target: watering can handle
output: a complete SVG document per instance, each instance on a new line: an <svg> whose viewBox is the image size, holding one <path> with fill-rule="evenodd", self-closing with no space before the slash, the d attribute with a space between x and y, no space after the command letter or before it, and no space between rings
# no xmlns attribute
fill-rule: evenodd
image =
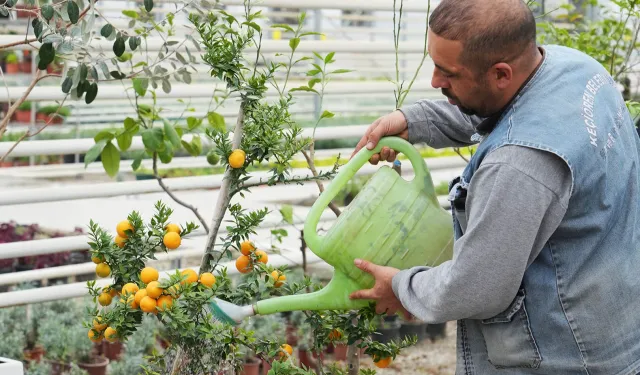
<svg viewBox="0 0 640 375"><path fill-rule="evenodd" d="M415 179L410 183L417 184L433 200L434 204L438 204L431 176L425 162L420 154L412 144L400 137L383 137L373 150L369 150L364 147L345 165L341 169L333 180L315 202L310 211L305 222L304 231L304 239L311 249L321 249L321 237L317 233L317 226L321 216L325 209L340 191L364 164L375 154L380 152L383 147L387 147L405 154L411 162L415 173Z"/></svg>

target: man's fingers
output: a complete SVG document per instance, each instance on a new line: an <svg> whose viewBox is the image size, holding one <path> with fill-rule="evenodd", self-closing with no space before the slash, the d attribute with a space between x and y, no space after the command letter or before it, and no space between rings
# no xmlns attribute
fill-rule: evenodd
<svg viewBox="0 0 640 375"><path fill-rule="evenodd" d="M388 128L388 120L381 120L377 125L371 132L368 137L368 141L366 144L367 150L373 150L376 146L381 138L386 135Z"/></svg>
<svg viewBox="0 0 640 375"><path fill-rule="evenodd" d="M363 147L369 142L369 136L374 129L380 124L381 118L378 119L372 123L372 125L368 128L363 136L356 146L350 158L350 159L354 157L360 150Z"/></svg>
<svg viewBox="0 0 640 375"><path fill-rule="evenodd" d="M350 298L351 299L375 299L375 293L372 289L368 289L366 290L362 290L351 293Z"/></svg>
<svg viewBox="0 0 640 375"><path fill-rule="evenodd" d="M389 162L394 162L396 158L396 153L392 148L391 150L390 148L388 157L385 159Z"/></svg>
<svg viewBox="0 0 640 375"><path fill-rule="evenodd" d="M360 269L375 276L376 275L374 275L377 270L379 266L376 265L367 261L360 259L355 259L354 264Z"/></svg>

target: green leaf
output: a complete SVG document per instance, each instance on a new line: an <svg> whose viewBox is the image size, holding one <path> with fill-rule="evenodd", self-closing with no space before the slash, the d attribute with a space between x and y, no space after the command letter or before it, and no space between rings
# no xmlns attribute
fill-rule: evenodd
<svg viewBox="0 0 640 375"><path fill-rule="evenodd" d="M313 69L309 71L305 74L308 76L314 76L320 73L321 73L321 71L317 69Z"/></svg>
<svg viewBox="0 0 640 375"><path fill-rule="evenodd" d="M319 94L318 91L312 88L305 86L299 86L301 87L294 88L288 91L293 92L298 91L313 92L317 94Z"/></svg>
<svg viewBox="0 0 640 375"><path fill-rule="evenodd" d="M331 74L341 74L346 73L353 72L353 70L345 69L338 69L328 73Z"/></svg>
<svg viewBox="0 0 640 375"><path fill-rule="evenodd" d="M133 51L135 51L137 47L137 45L136 38L130 38L128 42L129 42L129 48Z"/></svg>
<svg viewBox="0 0 640 375"><path fill-rule="evenodd" d="M188 129L191 131L193 130L202 124L202 119L200 119L193 117L188 117L187 120Z"/></svg>
<svg viewBox="0 0 640 375"><path fill-rule="evenodd" d="M101 61L99 64L100 67L105 79L108 79L110 75L109 70L105 62Z"/></svg>
<svg viewBox="0 0 640 375"><path fill-rule="evenodd" d="M128 150L132 143L133 135L131 132L125 131L116 137L119 149L122 151L124 151Z"/></svg>
<svg viewBox="0 0 640 375"><path fill-rule="evenodd" d="M107 24L103 26L100 32L100 33L104 38L108 38L113 33L114 29L113 25L109 24Z"/></svg>
<svg viewBox="0 0 640 375"><path fill-rule="evenodd" d="M38 18L34 18L32 22L32 25L36 38L40 39L43 29L43 23Z"/></svg>
<svg viewBox="0 0 640 375"><path fill-rule="evenodd" d="M285 205L279 210L282 216L284 221L291 225L293 225L293 209L291 205Z"/></svg>
<svg viewBox="0 0 640 375"><path fill-rule="evenodd" d="M301 34L300 33L300 37L302 37L312 35L317 35L322 36L325 34L318 32L305 32Z"/></svg>
<svg viewBox="0 0 640 375"><path fill-rule="evenodd" d="M308 86L309 88L313 88L314 85L321 82L321 79L319 78L314 78L310 80L309 79Z"/></svg>
<svg viewBox="0 0 640 375"><path fill-rule="evenodd" d="M127 77L126 76L126 75L117 71L113 71L109 74L115 79L121 80Z"/></svg>
<svg viewBox="0 0 640 375"><path fill-rule="evenodd" d="M167 121L165 119L164 124L164 132L167 138L167 139L174 147L179 148L181 144L181 140L180 137L173 126Z"/></svg>
<svg viewBox="0 0 640 375"><path fill-rule="evenodd" d="M139 17L138 13L136 11L130 10L122 10L122 14L126 16L134 19L138 19Z"/></svg>
<svg viewBox="0 0 640 375"><path fill-rule="evenodd" d="M105 147L107 143L107 139L103 139L98 142L91 147L87 152L84 159L85 164L85 168L91 163L95 161L102 152Z"/></svg>
<svg viewBox="0 0 640 375"><path fill-rule="evenodd" d="M193 156L198 156L199 154L198 152L197 154L191 144L183 140L181 142L182 145L189 154Z"/></svg>
<svg viewBox="0 0 640 375"><path fill-rule="evenodd" d="M124 120L124 124L125 130L127 130L128 131L132 129L136 126L136 122L133 118L129 117L128 117Z"/></svg>
<svg viewBox="0 0 640 375"><path fill-rule="evenodd" d="M131 166L134 172L140 168L141 164L142 161L145 154L145 152L144 150L140 150L134 154L134 158Z"/></svg>
<svg viewBox="0 0 640 375"><path fill-rule="evenodd" d="M101 154L101 158L103 166L105 170L110 177L114 177L117 173L119 169L120 159L120 153L116 147L110 142L108 142L103 150Z"/></svg>
<svg viewBox="0 0 640 375"><path fill-rule="evenodd" d="M188 63L184 57L178 52L176 52L176 56L181 63L185 65L188 64Z"/></svg>
<svg viewBox="0 0 640 375"><path fill-rule="evenodd" d="M144 6L146 11L150 13L153 8L154 4L153 5L153 0L144 0Z"/></svg>
<svg viewBox="0 0 640 375"><path fill-rule="evenodd" d="M185 147L189 153L193 156L199 156L202 152L202 145L201 140L199 136L194 136L192 140L189 145L191 146L189 147ZM184 143L183 141L183 147L185 142Z"/></svg>
<svg viewBox="0 0 640 375"><path fill-rule="evenodd" d="M162 129L158 128L151 128L143 131L141 134L143 142L146 148L152 152L159 150L163 145L163 133Z"/></svg>
<svg viewBox="0 0 640 375"><path fill-rule="evenodd" d="M322 114L320 118L321 119L328 118L332 118L336 115L335 114L329 111L325 110Z"/></svg>
<svg viewBox="0 0 640 375"><path fill-rule="evenodd" d="M66 94L68 94L70 91L73 84L73 81L71 77L66 77L62 84L62 92Z"/></svg>
<svg viewBox="0 0 640 375"><path fill-rule="evenodd" d="M122 56L125 50L125 41L122 37L118 37L114 42L113 46L113 50L114 54L118 57Z"/></svg>
<svg viewBox="0 0 640 375"><path fill-rule="evenodd" d="M286 24L275 24L270 26L272 27L270 28L281 28L286 30L290 32L295 32L295 30L290 26Z"/></svg>
<svg viewBox="0 0 640 375"><path fill-rule="evenodd" d="M296 37L289 40L289 45L293 52L294 51L295 51L299 45L301 39Z"/></svg>
<svg viewBox="0 0 640 375"><path fill-rule="evenodd" d="M92 82L86 92L85 99L85 103L88 104L92 103L95 99L97 95L98 91L98 86L96 82Z"/></svg>
<svg viewBox="0 0 640 375"><path fill-rule="evenodd" d="M99 76L97 70L95 66L92 66L89 72L89 73L94 81L98 81L99 80Z"/></svg>
<svg viewBox="0 0 640 375"><path fill-rule="evenodd" d="M162 163L166 164L170 163L173 157L174 152L173 151L171 143L167 141L164 141L165 146L163 150L158 152L159 159L160 159Z"/></svg>
<svg viewBox="0 0 640 375"><path fill-rule="evenodd" d="M41 8L41 13L44 18L48 21L49 21L53 18L54 14L54 10L52 6L49 4L44 4Z"/></svg>
<svg viewBox="0 0 640 375"><path fill-rule="evenodd" d="M225 132L226 130L225 120L223 116L221 114L214 112L209 112L207 116L209 124L217 131L220 132Z"/></svg>
<svg viewBox="0 0 640 375"><path fill-rule="evenodd" d="M144 97L146 93L148 87L149 81L147 78L134 78L132 79L133 83L133 87L136 92L139 96Z"/></svg>
<svg viewBox="0 0 640 375"><path fill-rule="evenodd" d="M110 141L114 139L116 137L115 136L112 131L108 130L104 130L95 135L94 137L94 141L97 142L101 141L102 140Z"/></svg>
<svg viewBox="0 0 640 375"><path fill-rule="evenodd" d="M246 24L250 27L254 29L258 32L261 32L261 29L259 25L254 22L247 22Z"/></svg>
<svg viewBox="0 0 640 375"><path fill-rule="evenodd" d="M78 6L75 2L71 1L67 1L67 12L71 23L75 24L78 22L79 18L80 11Z"/></svg>
<svg viewBox="0 0 640 375"><path fill-rule="evenodd" d="M41 45L39 52L39 59L38 68L41 70L46 70L48 65L54 60L55 56L55 49L51 43L45 43Z"/></svg>
<svg viewBox="0 0 640 375"><path fill-rule="evenodd" d="M167 94L169 94L171 91L171 85L168 79L169 78L165 78L162 82L162 90Z"/></svg>
<svg viewBox="0 0 640 375"><path fill-rule="evenodd" d="M335 52L330 52L325 58L324 60L325 64L330 64L328 63L332 62L332 60L335 54Z"/></svg>

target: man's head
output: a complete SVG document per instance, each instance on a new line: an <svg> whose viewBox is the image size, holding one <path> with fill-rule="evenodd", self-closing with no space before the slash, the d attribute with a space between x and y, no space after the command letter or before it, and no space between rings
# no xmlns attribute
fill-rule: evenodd
<svg viewBox="0 0 640 375"><path fill-rule="evenodd" d="M444 95L463 112L470 115L488 116L500 110L511 98L537 65L540 56L536 43L536 24L533 14L522 0L442 0L429 19L428 47L430 55L436 66L434 70L432 81L433 87L441 89Z"/></svg>

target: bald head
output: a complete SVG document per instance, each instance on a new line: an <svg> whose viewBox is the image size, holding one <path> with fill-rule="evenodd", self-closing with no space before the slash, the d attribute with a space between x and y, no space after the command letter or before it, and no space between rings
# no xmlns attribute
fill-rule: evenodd
<svg viewBox="0 0 640 375"><path fill-rule="evenodd" d="M444 39L461 42L463 47L459 62L477 72L482 72L498 62L505 62L513 64L528 63L536 53L536 23L533 14L527 5L521 0L442 0L432 13L429 20L429 27L433 33Z"/></svg>

